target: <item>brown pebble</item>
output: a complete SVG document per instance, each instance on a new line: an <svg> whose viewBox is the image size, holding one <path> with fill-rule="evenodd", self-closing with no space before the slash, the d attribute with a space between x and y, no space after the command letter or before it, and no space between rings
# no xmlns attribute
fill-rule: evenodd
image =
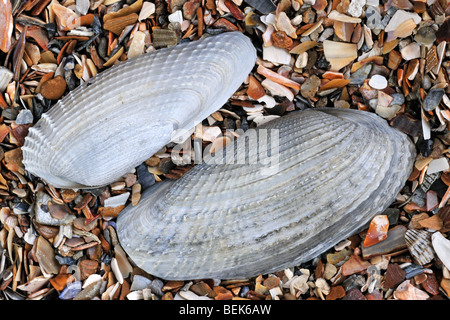
<svg viewBox="0 0 450 320"><path fill-rule="evenodd" d="M406 273L398 264L394 263L390 263L387 268L385 276L384 288L393 288L398 284L402 282L405 279Z"/></svg>
<svg viewBox="0 0 450 320"><path fill-rule="evenodd" d="M88 259L84 259L86 260L82 260L79 264L81 275L81 280L85 280L86 279L92 274L96 273L99 265L100 264L96 261Z"/></svg>
<svg viewBox="0 0 450 320"><path fill-rule="evenodd" d="M439 286L436 277L434 273L430 273L432 274L427 274L426 280L425 281L421 283L422 287L429 293L434 296L435 295L439 294Z"/></svg>
<svg viewBox="0 0 450 320"><path fill-rule="evenodd" d="M322 261L320 260L319 260L315 270L315 275L316 279L321 278L324 272L325 268L325 267Z"/></svg>
<svg viewBox="0 0 450 320"><path fill-rule="evenodd" d="M161 300L174 300L173 294L171 292L167 292L162 296Z"/></svg>
<svg viewBox="0 0 450 320"><path fill-rule="evenodd" d="M211 289L211 287L207 284L205 282L201 281L192 285L189 290L190 290L200 296L207 296L211 298L213 298L217 295L215 291Z"/></svg>
<svg viewBox="0 0 450 320"><path fill-rule="evenodd" d="M317 92L321 83L321 82L320 78L315 75L313 75L307 79L303 84L300 90L301 91L301 95L306 98L313 98Z"/></svg>
<svg viewBox="0 0 450 320"><path fill-rule="evenodd" d="M414 215L411 219L411 224L414 229L419 229L423 228L423 227L420 222L423 220L428 219L429 217L427 213L423 212L422 213Z"/></svg>
<svg viewBox="0 0 450 320"><path fill-rule="evenodd" d="M367 298L361 293L360 289L356 288L352 288L354 289L349 290L343 298L343 300L367 300Z"/></svg>
<svg viewBox="0 0 450 320"><path fill-rule="evenodd" d="M128 299L126 297L130 292L130 285L128 281L126 280L124 280L122 285L121 286L120 294L119 299L120 300L124 300Z"/></svg>
<svg viewBox="0 0 450 320"><path fill-rule="evenodd" d="M184 3L182 8L183 12L183 15L185 19L190 20L193 18L196 12L196 11L198 7L199 9L201 0L189 0L188 2Z"/></svg>
<svg viewBox="0 0 450 320"><path fill-rule="evenodd" d="M41 94L47 99L52 100L56 100L62 97L66 89L66 83L65 79L61 76L56 76L56 77L47 81L42 84L41 89Z"/></svg>
<svg viewBox="0 0 450 320"><path fill-rule="evenodd" d="M438 215L434 215L430 217L419 221L418 223L424 228L427 228L435 230L439 230L442 228L443 224L442 220Z"/></svg>
<svg viewBox="0 0 450 320"><path fill-rule="evenodd" d="M263 285L269 290L276 287L280 284L280 278L276 277L269 277L263 281Z"/></svg>
<svg viewBox="0 0 450 320"><path fill-rule="evenodd" d="M448 296L449 294L450 296L450 279L447 279L443 278L440 284L442 285L440 286L444 289Z"/></svg>
<svg viewBox="0 0 450 320"><path fill-rule="evenodd" d="M345 262L342 266L341 271L342 269L342 275L346 276L361 272L365 270L371 265L370 262L364 260L360 257L355 255L351 255L349 260Z"/></svg>
<svg viewBox="0 0 450 320"><path fill-rule="evenodd" d="M138 19L138 15L135 13L131 13L131 14L114 18L108 19L108 20L104 22L104 29L110 31L116 35L120 35L125 28L126 26L134 24Z"/></svg>
<svg viewBox="0 0 450 320"><path fill-rule="evenodd" d="M217 286L213 288L213 289L216 294L215 298L213 299L218 300L230 300L234 297L233 296L232 292L225 288L221 286Z"/></svg>
<svg viewBox="0 0 450 320"><path fill-rule="evenodd" d="M56 219L60 220L64 218L71 213L70 209L68 208L64 205L56 204L52 202L48 202L48 209L51 216Z"/></svg>
<svg viewBox="0 0 450 320"><path fill-rule="evenodd" d="M184 281L169 281L162 287L162 291L168 291L181 288L184 284Z"/></svg>
<svg viewBox="0 0 450 320"><path fill-rule="evenodd" d="M277 31L273 33L272 32L271 38L273 45L280 48L288 48L292 46L293 44L293 40L283 31Z"/></svg>
<svg viewBox="0 0 450 320"><path fill-rule="evenodd" d="M334 286L330 288L330 293L326 296L326 300L336 300L344 297L345 295L345 289L343 288L344 287L340 285L338 286Z"/></svg>
<svg viewBox="0 0 450 320"><path fill-rule="evenodd" d="M383 300L383 297L381 291L377 289L376 288L373 292L365 294L366 299L369 300Z"/></svg>

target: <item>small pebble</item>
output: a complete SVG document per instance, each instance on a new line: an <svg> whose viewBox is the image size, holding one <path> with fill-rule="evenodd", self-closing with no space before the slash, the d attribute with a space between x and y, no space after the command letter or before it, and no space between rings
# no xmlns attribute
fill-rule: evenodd
<svg viewBox="0 0 450 320"><path fill-rule="evenodd" d="M307 79L303 84L301 87L300 91L302 96L306 98L310 98L314 97L318 90L321 82L319 77L315 76L317 75L313 75Z"/></svg>
<svg viewBox="0 0 450 320"><path fill-rule="evenodd" d="M20 111L18 115L17 116L16 120L15 120L17 124L28 124L33 123L33 115L31 111L27 109L23 109L25 110Z"/></svg>
<svg viewBox="0 0 450 320"><path fill-rule="evenodd" d="M381 90L387 87L387 83L388 85L386 78L380 75L373 75L369 81L369 85L373 88L376 89Z"/></svg>
<svg viewBox="0 0 450 320"><path fill-rule="evenodd" d="M423 106L425 111L431 111L435 109L440 103L445 93L443 89L437 88L439 89L431 89L426 96L423 102Z"/></svg>
<svg viewBox="0 0 450 320"><path fill-rule="evenodd" d="M81 292L82 288L82 284L81 281L74 281L76 282L69 283L61 293L59 296L60 299L65 300L69 300L75 298L76 295Z"/></svg>
<svg viewBox="0 0 450 320"><path fill-rule="evenodd" d="M52 100L56 100L62 97L66 89L66 83L65 79L61 76L56 76L56 77L47 81L42 84L41 89L41 94L47 99Z"/></svg>

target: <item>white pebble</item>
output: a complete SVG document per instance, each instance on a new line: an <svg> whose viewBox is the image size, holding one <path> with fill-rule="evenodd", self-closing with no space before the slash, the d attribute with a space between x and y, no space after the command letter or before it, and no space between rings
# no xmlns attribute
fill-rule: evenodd
<svg viewBox="0 0 450 320"><path fill-rule="evenodd" d="M448 170L449 168L449 164L447 158L443 157L441 158L432 160L428 165L427 174L430 174Z"/></svg>
<svg viewBox="0 0 450 320"><path fill-rule="evenodd" d="M156 7L154 3L150 2L143 2L142 8L139 15L138 20L141 21L146 19L155 13Z"/></svg>
<svg viewBox="0 0 450 320"><path fill-rule="evenodd" d="M388 85L386 78L380 75L373 75L369 81L369 85L373 88L376 89L381 90L387 87L387 83Z"/></svg>
<svg viewBox="0 0 450 320"><path fill-rule="evenodd" d="M105 199L104 204L105 207L115 207L123 205L125 205L128 198L130 194L131 193L127 192L122 194Z"/></svg>

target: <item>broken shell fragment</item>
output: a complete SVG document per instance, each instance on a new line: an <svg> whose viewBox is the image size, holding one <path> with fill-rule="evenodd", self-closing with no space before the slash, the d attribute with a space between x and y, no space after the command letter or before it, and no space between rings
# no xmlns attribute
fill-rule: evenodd
<svg viewBox="0 0 450 320"><path fill-rule="evenodd" d="M445 266L446 268L450 270L450 240L446 239L442 234L442 233L438 231L439 232L434 232L431 237L432 245L434 250L436 254Z"/></svg>
<svg viewBox="0 0 450 320"><path fill-rule="evenodd" d="M255 50L249 39L240 32L231 32L141 55L99 74L92 81L82 84L53 106L29 131L22 149L23 155L23 163L27 171L41 178L55 187L68 188L91 187L105 185L113 182L147 159L170 141L175 141L213 112L220 108L239 87L254 65L256 58ZM130 130L130 124L133 124L134 133L130 135L121 134ZM183 63L174 63L182 59ZM140 77L135 77L138 70ZM83 119L76 122L72 119Z"/></svg>
<svg viewBox="0 0 450 320"><path fill-rule="evenodd" d="M294 112L266 123L254 131L250 130L216 153L214 157L208 157L176 181L164 181L155 185L144 193L138 205L126 207L119 216L117 224L120 243L136 265L153 275L164 279L231 278L244 278L283 269L311 259L344 239L390 205L410 174L415 156L415 147L404 134L388 126L386 121L372 113L355 110L326 108ZM265 150L256 157L256 150L236 147L248 139L257 139L259 132L265 132L272 137L279 136L279 144L272 139L267 147L274 156L273 147L278 148L276 163ZM239 164L231 161L241 156L242 151L265 162L265 167L259 164ZM329 194L331 187L335 196L320 196ZM251 140L249 146L258 145ZM346 185L342 189L335 185ZM291 196L294 189L297 196ZM236 238L236 231L242 236ZM399 163L394 168L392 162Z"/></svg>
<svg viewBox="0 0 450 320"><path fill-rule="evenodd" d="M423 107L425 111L431 111L435 109L440 103L445 93L443 89L439 88L435 88L437 89L431 89L426 96L423 102Z"/></svg>
<svg viewBox="0 0 450 320"><path fill-rule="evenodd" d="M431 245L431 233L423 230L409 229L405 234L405 240L409 251L415 262L420 265L424 265L430 262L434 259L434 253L433 249Z"/></svg>
<svg viewBox="0 0 450 320"><path fill-rule="evenodd" d="M418 43L414 42L410 44L401 49L400 52L403 58L404 59L408 61L409 60L415 59L420 57L420 46Z"/></svg>
<svg viewBox="0 0 450 320"><path fill-rule="evenodd" d="M355 59L357 58L357 45L352 43L347 43L328 40L323 41L323 47L326 60L331 63L331 71L338 71L349 64Z"/></svg>
<svg viewBox="0 0 450 320"><path fill-rule="evenodd" d="M4 92L2 91L5 91L8 85L12 80L14 75L12 71L11 72L8 68L1 66L0 67L0 94Z"/></svg>
<svg viewBox="0 0 450 320"><path fill-rule="evenodd" d="M396 37L403 38L410 36L417 25L412 18L409 19L404 21L404 22L397 26L397 28L393 31L393 35Z"/></svg>
<svg viewBox="0 0 450 320"><path fill-rule="evenodd" d="M395 31L401 24L410 19L412 19L415 24L419 24L422 19L421 18L417 13L414 13L403 10L397 10L389 21L389 22L384 30L386 32L388 32Z"/></svg>
<svg viewBox="0 0 450 320"><path fill-rule="evenodd" d="M338 10L332 10L328 16L329 19L343 22L350 23L361 23L361 19L357 17L354 17L346 15L337 11Z"/></svg>
<svg viewBox="0 0 450 320"><path fill-rule="evenodd" d="M363 244L366 248L377 243L387 238L387 234L389 226L389 221L387 215L378 215L373 218L371 222Z"/></svg>

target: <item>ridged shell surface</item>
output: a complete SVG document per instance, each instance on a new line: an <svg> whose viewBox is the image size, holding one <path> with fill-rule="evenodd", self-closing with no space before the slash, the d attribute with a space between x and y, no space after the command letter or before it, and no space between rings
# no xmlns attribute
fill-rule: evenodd
<svg viewBox="0 0 450 320"><path fill-rule="evenodd" d="M228 278L244 278L292 267L315 257L350 235L391 204L409 176L415 155L415 147L406 135L388 126L386 121L371 113L355 110L323 109L294 112L265 124L258 129L251 129L232 143L189 171L180 180L158 183L145 192L137 206L124 208L118 219L118 235L122 246L136 264L151 274L165 279ZM249 159L246 164L221 161L231 155L237 160L239 152L245 152ZM265 139L269 141L268 152L254 149ZM250 141L244 151L239 147L243 141ZM278 148L273 147L277 142L271 138L278 136ZM273 160L278 153L278 160Z"/></svg>
<svg viewBox="0 0 450 320"><path fill-rule="evenodd" d="M434 258L435 253L432 247L431 238L431 233L424 230L408 229L405 234L405 241L407 245L409 251L413 258L416 263L420 265L424 265L432 261Z"/></svg>
<svg viewBox="0 0 450 320"><path fill-rule="evenodd" d="M251 41L240 32L231 32L141 55L102 72L92 81L83 84L71 92L54 106L30 129L23 148L23 162L27 170L55 187L64 188L95 187L112 183L148 158L172 140L178 138L223 105L245 80L255 63L256 53Z"/></svg>

